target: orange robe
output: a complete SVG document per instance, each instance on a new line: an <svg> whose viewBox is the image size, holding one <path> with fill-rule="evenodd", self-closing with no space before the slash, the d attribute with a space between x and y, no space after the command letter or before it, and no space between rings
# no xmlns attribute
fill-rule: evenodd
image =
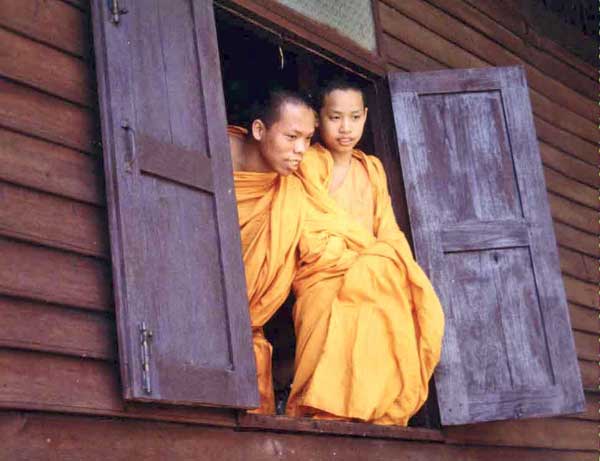
<svg viewBox="0 0 600 461"><path fill-rule="evenodd" d="M292 282L296 272L297 250L304 211L303 200L304 195L301 182L295 177L282 177L275 173L234 172L234 181L240 227L243 260L245 269L248 299L253 338L253 346L256 360L260 407L252 412L264 414L273 414L275 410L272 376L272 347L263 334L263 327L283 303L291 291ZM230 136L236 134L230 126Z"/></svg>
<svg viewBox="0 0 600 461"><path fill-rule="evenodd" d="M294 285L297 301L293 311L297 342L294 379L286 413L291 416L311 415L317 417L351 419L382 424L405 425L426 400L429 380L440 355L444 324L443 313L438 299L426 275L414 260L408 242L395 221L383 168L378 159L356 150L354 157L366 171L370 183L373 213L372 220L364 218L364 205L352 216L352 210L345 210L329 195L328 188L333 165L332 157L323 147L316 145L306 152L298 174L303 181L307 197L306 213L299 245L299 263ZM353 194L351 203L365 197L365 190L346 188L342 189Z"/></svg>

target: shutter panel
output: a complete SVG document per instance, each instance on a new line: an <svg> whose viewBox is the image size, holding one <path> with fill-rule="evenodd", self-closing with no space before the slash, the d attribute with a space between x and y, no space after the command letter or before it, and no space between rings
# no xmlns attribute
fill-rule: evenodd
<svg viewBox="0 0 600 461"><path fill-rule="evenodd" d="M389 75L397 135L417 259L431 278L443 304L447 321L441 361L434 375L442 423L447 425L578 412L584 409L584 400L567 307L525 76L521 67L469 70L455 70L410 74L396 73Z"/></svg>
<svg viewBox="0 0 600 461"><path fill-rule="evenodd" d="M110 1L93 2L93 22L104 152L121 370L125 398L129 400L242 407L257 406L258 396L230 157L226 131L226 120L212 3L204 0L156 0L140 2L127 2L128 11L115 23L109 10ZM153 335L143 342L142 325Z"/></svg>

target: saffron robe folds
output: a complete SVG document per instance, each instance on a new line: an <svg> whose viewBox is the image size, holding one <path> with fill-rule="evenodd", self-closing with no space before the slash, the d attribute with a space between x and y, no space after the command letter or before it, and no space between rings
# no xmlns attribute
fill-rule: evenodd
<svg viewBox="0 0 600 461"><path fill-rule="evenodd" d="M299 262L294 284L297 301L293 311L297 340L294 379L286 413L291 416L312 415L318 417L352 419L383 424L405 425L426 400L429 380L440 355L444 324L443 313L438 299L426 275L414 260L406 238L397 225L392 208L383 167L377 158L355 151L354 156L366 169L372 188L374 207L372 232L338 205L327 192L333 166L332 157L326 149L316 144L306 152L298 174L303 182L307 198L302 233L299 243Z"/></svg>
<svg viewBox="0 0 600 461"><path fill-rule="evenodd" d="M240 227L243 260L245 268L254 351L256 360L258 385L260 397L260 407L252 412L266 414L273 414L275 409L271 367L272 359L272 347L264 336L263 327L283 303L290 292L296 269L297 250L305 207L303 188L298 178L291 176L287 178L274 173L233 172Z"/></svg>

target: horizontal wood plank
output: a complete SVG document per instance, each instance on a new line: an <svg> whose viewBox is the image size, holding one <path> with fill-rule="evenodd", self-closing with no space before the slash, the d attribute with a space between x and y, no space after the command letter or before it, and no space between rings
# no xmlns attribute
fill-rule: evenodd
<svg viewBox="0 0 600 461"><path fill-rule="evenodd" d="M470 53L448 41L411 19L386 5L380 3L381 7L380 11L382 26L385 32L396 37L403 42L451 68L474 68L490 66L488 62ZM528 78L528 82L530 86L530 96L534 114L555 125L593 142L597 142L599 136L593 115L597 113L597 108L592 101L579 112L573 112L564 108L569 107L570 99L561 100L561 105L555 102L542 93L536 82ZM555 98L559 97L560 93L555 94L548 90L547 95Z"/></svg>
<svg viewBox="0 0 600 461"><path fill-rule="evenodd" d="M530 86L544 95L552 97L553 101L574 112L586 118L591 116L592 120L598 115L598 108L595 102L596 96L593 82L586 79L586 88L590 94L586 97L577 92L560 82L549 77L497 43L437 8L421 0L384 0L392 8L387 8L381 3L382 13L390 17L390 21L398 22L398 16L404 16L424 26L429 30L463 50L486 61L490 65L499 66L524 65ZM384 25L391 26L386 22L382 21Z"/></svg>
<svg viewBox="0 0 600 461"><path fill-rule="evenodd" d="M592 208L596 207L599 203L597 190L585 184L573 180L564 175L546 167L544 169L544 177L546 181L546 186L548 190L580 204Z"/></svg>
<svg viewBox="0 0 600 461"><path fill-rule="evenodd" d="M361 461L368 460L486 461L490 460L515 461L592 461L594 454L589 452L482 446L465 447L415 441L367 439L359 437L326 436L305 434L301 435L259 430L237 431L227 428L204 427L184 424L118 419L103 419L86 416L45 414L36 412L5 411L0 413L0 436L4 442L3 450L13 461L28 461L49 450L63 459L77 459L127 461L132 459L181 461L199 457L220 460L246 460L251 461L284 460L288 461L327 460Z"/></svg>
<svg viewBox="0 0 600 461"><path fill-rule="evenodd" d="M575 228L570 225L555 220L553 224L558 245L580 252L593 257L598 257L599 250L598 241L596 234L585 232Z"/></svg>
<svg viewBox="0 0 600 461"><path fill-rule="evenodd" d="M0 59L0 75L26 84L51 94L85 106L94 106L96 102L96 95L92 88L95 83L90 66L83 60L17 34L0 27L0 41L3 45L2 59Z"/></svg>
<svg viewBox="0 0 600 461"><path fill-rule="evenodd" d="M96 206L83 203L14 185L0 181L0 235L16 238L53 247L105 258L109 258L108 226L106 222L105 210Z"/></svg>
<svg viewBox="0 0 600 461"><path fill-rule="evenodd" d="M571 277L567 275L563 275L563 279L568 300L574 303L593 308L600 309L598 306L598 295L597 286L594 284L582 281Z"/></svg>
<svg viewBox="0 0 600 461"><path fill-rule="evenodd" d="M430 0L435 6L458 19L513 53L554 79L562 82L571 88L590 98L595 99L596 87L596 73L590 73L587 65L583 68L572 65L572 61L567 62L528 43L505 27L504 23L493 20L482 12L464 2L458 3L452 0ZM585 64L582 60L581 64Z"/></svg>
<svg viewBox="0 0 600 461"><path fill-rule="evenodd" d="M388 58L394 65L404 70L419 71L426 71L439 70L446 67L428 56L406 45L394 37L388 34L383 34L383 45Z"/></svg>
<svg viewBox="0 0 600 461"><path fill-rule="evenodd" d="M597 446L597 426L595 422L575 419L543 418L537 418L528 420L512 421L501 421L443 428L447 443L515 446L524 447L539 447L568 450L594 450Z"/></svg>
<svg viewBox="0 0 600 461"><path fill-rule="evenodd" d="M84 108L24 86L0 78L0 126L36 136L59 144L93 154L96 150L94 146L100 139L96 115L90 109Z"/></svg>
<svg viewBox="0 0 600 461"><path fill-rule="evenodd" d="M598 333L589 333L578 331L573 332L577 354L579 358L592 361L599 358L600 346Z"/></svg>
<svg viewBox="0 0 600 461"><path fill-rule="evenodd" d="M239 427L245 430L254 429L273 430L297 433L332 434L389 439L443 441L442 434L437 430L413 427L385 426L355 422L317 420L310 418L295 418L283 416L272 416L242 413L238 418Z"/></svg>
<svg viewBox="0 0 600 461"><path fill-rule="evenodd" d="M104 206L105 202L103 172L100 158L90 156L77 151L8 130L0 128L0 179L57 195L97 205Z"/></svg>
<svg viewBox="0 0 600 461"><path fill-rule="evenodd" d="M0 349L0 367L3 371L0 375L0 407L6 408L27 409L73 413L84 413L101 415L163 420L208 423L218 425L235 425L235 414L230 410L204 408L200 409L175 407L161 408L152 405L126 404L121 397L121 384L118 376L119 370L116 364L102 361L47 354L36 352Z"/></svg>
<svg viewBox="0 0 600 461"><path fill-rule="evenodd" d="M574 418L578 419L582 419L592 421L600 421L599 402L599 397L590 393L585 393L586 405L586 411L572 416Z"/></svg>
<svg viewBox="0 0 600 461"><path fill-rule="evenodd" d="M536 134L542 143L540 147L545 162L549 160L544 157L544 143L585 162L588 167L597 164L598 149L595 144L579 137L567 131L554 126L548 122L538 117L534 117L534 122L536 129ZM571 171L569 168L565 170L555 166L555 168L566 173ZM586 181L589 184L597 184L597 177L592 182ZM583 172L578 170L577 175L577 179L581 176ZM552 167L555 163L547 163Z"/></svg>
<svg viewBox="0 0 600 461"><path fill-rule="evenodd" d="M69 5L60 0L46 0L42 2L38 2L15 0L0 0L0 25L47 44L81 57L85 57L89 55L91 32L88 28L87 18L80 10Z"/></svg>
<svg viewBox="0 0 600 461"><path fill-rule="evenodd" d="M0 296L0 346L57 353L82 357L90 357L100 359L115 360L117 343L114 318L103 313L79 310L51 304L27 301L15 298Z"/></svg>
<svg viewBox="0 0 600 461"><path fill-rule="evenodd" d="M600 283L600 272L598 269L598 260L590 256L561 247L559 247L559 253L561 269L563 272L572 276L594 283Z"/></svg>
<svg viewBox="0 0 600 461"><path fill-rule="evenodd" d="M596 110L592 111L587 118L580 114L569 111L562 107L553 99L534 90L530 86L530 98L534 113L539 117L553 125L569 132L589 142L596 143L600 140L600 136L596 124L591 121L594 117L598 117Z"/></svg>
<svg viewBox="0 0 600 461"><path fill-rule="evenodd" d="M597 361L593 361L579 360L578 364L580 368L584 390L587 392L590 392L596 394L600 392L600 368Z"/></svg>
<svg viewBox="0 0 600 461"><path fill-rule="evenodd" d="M505 3L501 3L494 0L465 0L471 5L493 19L498 23L515 34L530 46L534 46L542 50L551 54L578 69L592 78L596 80L597 72L594 67L552 40L540 35L531 27L526 22L525 18L519 14L515 14L515 10Z"/></svg>
<svg viewBox="0 0 600 461"><path fill-rule="evenodd" d="M599 178L595 171L593 166L577 158L563 152L549 145L542 142L540 145L540 153L544 165L558 171L560 174L572 180L569 184L577 182L589 188L597 188L600 184ZM585 192L579 192L579 200L583 200L583 195L589 195L589 189L585 189ZM589 204L589 196L587 196L585 205ZM566 194L568 192L564 191L560 193Z"/></svg>
<svg viewBox="0 0 600 461"><path fill-rule="evenodd" d="M551 213L553 218L585 232L592 234L596 234L599 228L597 218L597 211L591 208L585 207L551 192L549 192L548 197Z"/></svg>
<svg viewBox="0 0 600 461"><path fill-rule="evenodd" d="M109 264L93 258L45 248L0 238L0 252L2 259L0 266L0 293L7 295L95 310L113 310L113 300Z"/></svg>
<svg viewBox="0 0 600 461"><path fill-rule="evenodd" d="M570 317L572 328L578 330L597 334L600 330L600 313L594 309L570 303L569 304Z"/></svg>

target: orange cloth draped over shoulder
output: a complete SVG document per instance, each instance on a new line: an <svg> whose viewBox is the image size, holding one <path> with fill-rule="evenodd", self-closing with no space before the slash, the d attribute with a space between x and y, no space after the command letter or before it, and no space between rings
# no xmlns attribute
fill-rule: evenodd
<svg viewBox="0 0 600 461"><path fill-rule="evenodd" d="M320 145L314 145L306 152L298 174L304 184L307 195L306 214L299 246L299 263L294 285L297 300L293 313L297 340L294 379L286 413L291 416L311 415L315 417L351 419L382 424L405 425L426 400L429 380L440 356L444 324L443 310L429 280L413 258L408 242L396 223L392 208L383 167L378 159L355 150L352 161L365 173L349 173L344 181L352 181L349 185L342 184L340 189L351 196L337 202L328 192L333 164L331 154ZM354 209L344 210L344 203L358 204ZM372 218L364 215L369 206L372 210ZM364 189L366 176L369 189Z"/></svg>
<svg viewBox="0 0 600 461"><path fill-rule="evenodd" d="M298 178L291 176L286 178L275 173L239 172L234 172L234 180L238 211L242 249L242 255L244 263L254 350L256 361L258 386L260 397L260 407L251 412L265 414L273 414L275 410L272 376L272 347L263 334L263 327L289 295L296 270L297 251L304 210L304 196L302 184ZM236 127L228 127L229 136L241 136L245 131Z"/></svg>

